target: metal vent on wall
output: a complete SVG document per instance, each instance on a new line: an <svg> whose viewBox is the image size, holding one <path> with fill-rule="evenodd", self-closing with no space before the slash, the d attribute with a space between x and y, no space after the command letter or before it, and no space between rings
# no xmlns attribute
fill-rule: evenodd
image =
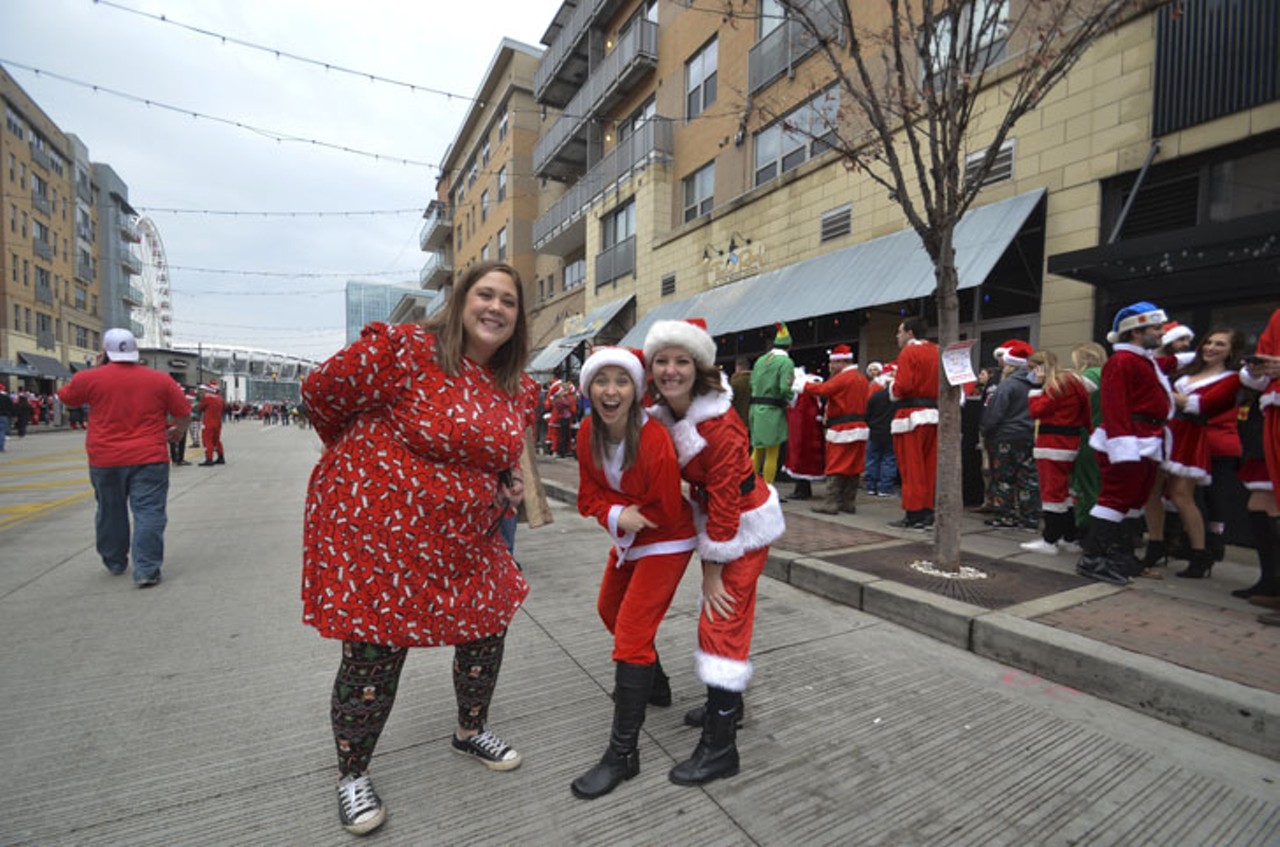
<svg viewBox="0 0 1280 847"><path fill-rule="evenodd" d="M821 219L820 234L820 242L824 243L851 234L851 203L845 205L824 213Z"/></svg>
<svg viewBox="0 0 1280 847"><path fill-rule="evenodd" d="M666 297L674 295L676 290L676 276L673 274L662 278L661 283L661 296Z"/></svg>
<svg viewBox="0 0 1280 847"><path fill-rule="evenodd" d="M981 188L1000 182L1012 179L1015 154L1014 139L1008 139L1001 147L986 177L981 184ZM972 172L981 162L986 152L985 150L979 153L966 157L965 164L965 185L967 189L972 183Z"/></svg>

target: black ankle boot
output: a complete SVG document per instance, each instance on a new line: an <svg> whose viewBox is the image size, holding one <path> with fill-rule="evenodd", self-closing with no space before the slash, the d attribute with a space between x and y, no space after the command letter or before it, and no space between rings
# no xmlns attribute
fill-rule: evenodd
<svg viewBox="0 0 1280 847"><path fill-rule="evenodd" d="M1260 565L1260 575L1258 581L1248 588L1235 590L1230 593L1234 596L1244 600L1256 595L1271 596L1280 594L1280 530L1280 519L1272 518L1263 511L1250 511L1248 516Z"/></svg>
<svg viewBox="0 0 1280 847"><path fill-rule="evenodd" d="M1209 577L1214 564L1212 554L1204 549L1191 549L1190 554L1190 560L1187 568L1176 573L1177 577L1198 579Z"/></svg>
<svg viewBox="0 0 1280 847"><path fill-rule="evenodd" d="M1225 557L1225 540L1222 533L1206 532L1206 548L1213 557L1215 563L1223 561Z"/></svg>
<svg viewBox="0 0 1280 847"><path fill-rule="evenodd" d="M691 727L700 728L704 726L707 709L705 702L686 712L683 718L684 724ZM743 729L745 718L745 701L740 701L736 719L735 729Z"/></svg>
<svg viewBox="0 0 1280 847"><path fill-rule="evenodd" d="M644 722L646 705L651 693L655 665L637 665L619 662L616 666L614 719L609 746L600 761L571 784L572 793L582 799L593 799L611 792L623 781L630 779L639 774L638 736Z"/></svg>
<svg viewBox="0 0 1280 847"><path fill-rule="evenodd" d="M1129 578L1124 561L1117 552L1125 547L1126 530L1120 524L1091 516L1082 541L1083 552L1076 566L1077 574L1093 580L1119 585L1129 585Z"/></svg>
<svg viewBox="0 0 1280 847"><path fill-rule="evenodd" d="M737 774L740 768L738 752L736 748L736 731L738 714L741 710L741 694L709 686L706 715L699 742L690 758L671 769L668 779L675 784L685 786L701 785L716 779L729 777Z"/></svg>
<svg viewBox="0 0 1280 847"><path fill-rule="evenodd" d="M790 499L798 501L806 501L812 499L812 489L810 480L804 479L796 479L795 486Z"/></svg>
<svg viewBox="0 0 1280 847"><path fill-rule="evenodd" d="M1141 562L1144 568L1163 567L1168 563L1168 553L1166 543L1161 539L1148 539L1144 557Z"/></svg>

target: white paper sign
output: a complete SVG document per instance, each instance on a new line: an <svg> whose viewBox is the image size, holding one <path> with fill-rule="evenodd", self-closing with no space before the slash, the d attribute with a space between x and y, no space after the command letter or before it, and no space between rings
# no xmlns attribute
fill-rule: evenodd
<svg viewBox="0 0 1280 847"><path fill-rule="evenodd" d="M952 385L960 385L976 381L976 376L972 368L971 349L976 344L976 340L968 340L954 343L947 346L942 353L942 362L948 382Z"/></svg>

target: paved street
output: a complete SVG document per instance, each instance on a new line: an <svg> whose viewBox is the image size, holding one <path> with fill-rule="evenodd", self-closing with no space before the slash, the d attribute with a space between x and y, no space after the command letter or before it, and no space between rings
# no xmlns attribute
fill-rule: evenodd
<svg viewBox="0 0 1280 847"><path fill-rule="evenodd" d="M526 758L521 769L495 774L447 750L454 719L447 650L415 651L372 770L390 817L369 844L468 844L974 844L1280 844L1280 763L1193 733L776 580L762 579L756 636L756 679L747 696L747 724L739 736L743 773L697 790L669 784L665 771L692 750L696 733L682 726L681 713L703 697L691 671L697 585L691 570L658 639L677 697L673 708L651 710L641 745L642 774L609 796L589 803L572 798L567 784L603 752L611 714L609 640L593 609L606 548L603 533L557 502L553 526L519 532L516 551L534 588L511 633L491 722ZM338 650L300 624L299 580L302 502L319 443L311 432L246 422L223 429L229 465L173 469L164 584L146 592L106 573L94 552L81 433L47 433L12 442L0 459L0 708L0 758L7 764L0 845L335 845L355 842L337 824L328 701Z"/></svg>

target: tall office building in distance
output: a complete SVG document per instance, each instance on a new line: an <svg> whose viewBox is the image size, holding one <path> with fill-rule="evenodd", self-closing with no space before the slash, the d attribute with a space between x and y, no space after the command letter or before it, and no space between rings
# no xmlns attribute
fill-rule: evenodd
<svg viewBox="0 0 1280 847"><path fill-rule="evenodd" d="M349 344L357 339L363 327L373 321L387 321L393 310L406 293L418 290L416 286L397 284L372 283L349 280L346 285L346 343Z"/></svg>

